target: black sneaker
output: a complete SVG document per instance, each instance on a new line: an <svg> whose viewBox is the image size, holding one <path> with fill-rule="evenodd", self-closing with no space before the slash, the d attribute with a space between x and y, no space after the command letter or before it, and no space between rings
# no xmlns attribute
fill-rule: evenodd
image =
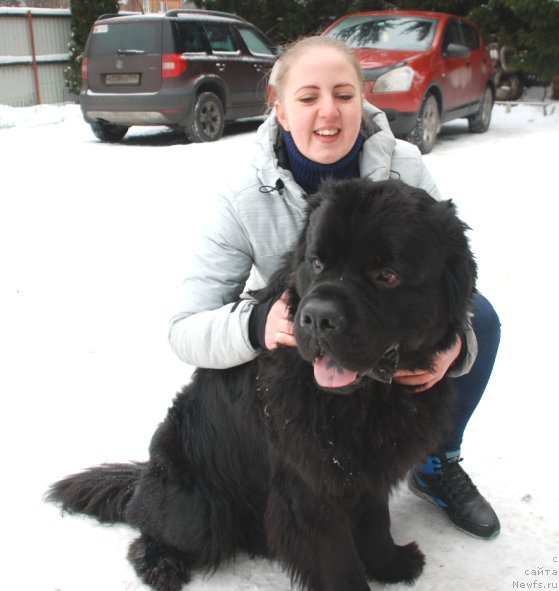
<svg viewBox="0 0 559 591"><path fill-rule="evenodd" d="M427 473L418 468L413 469L410 473L408 479L408 486L411 491L418 496L429 501L443 509L449 518L457 527L465 532L484 539L490 539L496 537L500 531L499 519L486 499L480 494L468 475L459 464L462 459L455 453L436 456L430 456L429 462L432 473Z"/></svg>

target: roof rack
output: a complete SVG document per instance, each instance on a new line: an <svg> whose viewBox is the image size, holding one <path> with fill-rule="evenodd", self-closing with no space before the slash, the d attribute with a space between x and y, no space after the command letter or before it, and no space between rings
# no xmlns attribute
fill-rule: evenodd
<svg viewBox="0 0 559 591"><path fill-rule="evenodd" d="M112 13L106 13L101 15L96 19L97 21L112 18L124 16L138 15L143 13L129 11L125 11L127 12L122 11L124 12Z"/></svg>
<svg viewBox="0 0 559 591"><path fill-rule="evenodd" d="M244 22L248 22L245 19L235 14L226 12L209 10L199 9L171 9L166 12L165 15L171 17L180 16L181 14L202 15L231 18L237 20Z"/></svg>

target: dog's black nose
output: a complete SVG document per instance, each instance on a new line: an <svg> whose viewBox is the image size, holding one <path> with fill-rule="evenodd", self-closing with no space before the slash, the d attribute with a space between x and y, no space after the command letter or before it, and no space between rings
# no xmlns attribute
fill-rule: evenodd
<svg viewBox="0 0 559 591"><path fill-rule="evenodd" d="M322 334L337 330L340 326L342 320L336 306L331 301L315 298L306 303L301 310L300 319L301 326L307 330L315 334Z"/></svg>

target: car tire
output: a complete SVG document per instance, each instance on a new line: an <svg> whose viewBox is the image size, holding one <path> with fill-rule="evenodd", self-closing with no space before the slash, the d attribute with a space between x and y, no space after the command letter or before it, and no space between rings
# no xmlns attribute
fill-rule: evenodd
<svg viewBox="0 0 559 591"><path fill-rule="evenodd" d="M95 136L100 140L106 142L112 142L112 143L120 141L125 135L129 128L126 126L115 125L97 122L91 124L91 128Z"/></svg>
<svg viewBox="0 0 559 591"><path fill-rule="evenodd" d="M499 73L495 76L496 95L496 99L500 101L514 101L519 99L524 91L523 86L517 76L513 74Z"/></svg>
<svg viewBox="0 0 559 591"><path fill-rule="evenodd" d="M197 97L192 122L186 126L186 135L191 142L210 142L218 140L222 136L224 125L224 111L222 103L218 96L211 92L204 92Z"/></svg>
<svg viewBox="0 0 559 591"><path fill-rule="evenodd" d="M516 55L516 51L513 47L509 46L502 46L499 52L499 56L501 67L504 72L508 74L514 74L517 70L514 65L514 59Z"/></svg>
<svg viewBox="0 0 559 591"><path fill-rule="evenodd" d="M469 131L473 133L485 133L489 128L494 101L493 93L490 87L486 87L480 103L479 111L473 115L468 117L468 121Z"/></svg>
<svg viewBox="0 0 559 591"><path fill-rule="evenodd" d="M406 140L416 145L423 155L429 153L433 148L441 125L440 116L437 100L434 94L430 93L425 98L422 104L418 117L414 126L410 132L405 137Z"/></svg>

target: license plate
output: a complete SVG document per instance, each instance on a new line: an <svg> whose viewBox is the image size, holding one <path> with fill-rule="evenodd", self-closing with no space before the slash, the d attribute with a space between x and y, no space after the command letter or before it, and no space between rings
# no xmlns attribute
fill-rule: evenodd
<svg viewBox="0 0 559 591"><path fill-rule="evenodd" d="M108 85L139 85L140 81L140 76L139 72L134 74L107 74L105 77L105 83Z"/></svg>

